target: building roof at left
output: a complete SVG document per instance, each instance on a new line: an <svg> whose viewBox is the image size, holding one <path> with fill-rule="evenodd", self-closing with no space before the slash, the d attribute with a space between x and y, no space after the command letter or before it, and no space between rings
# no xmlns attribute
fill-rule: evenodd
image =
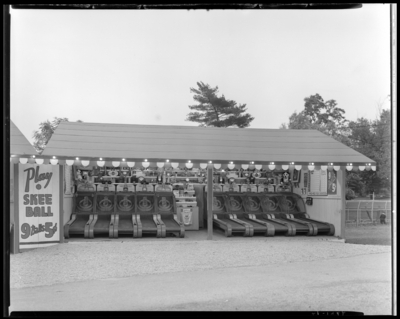
<svg viewBox="0 0 400 319"><path fill-rule="evenodd" d="M38 154L34 147L32 145L15 124L10 119L10 154L13 155L33 155Z"/></svg>

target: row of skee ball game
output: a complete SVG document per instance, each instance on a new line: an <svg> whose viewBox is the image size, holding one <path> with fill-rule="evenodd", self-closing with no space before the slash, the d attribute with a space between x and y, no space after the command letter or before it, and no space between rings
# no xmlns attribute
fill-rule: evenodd
<svg viewBox="0 0 400 319"><path fill-rule="evenodd" d="M299 171L290 173L286 171L276 172L245 172L239 173L228 172L228 178L221 177L221 175L214 177L213 186L212 212L214 229L221 231L228 237L235 236L251 237L256 235L263 236L273 236L280 235L287 236L306 235L310 236L323 235L333 236L336 232L333 224L313 219L307 214L306 206L303 197L293 192L293 187L299 187L298 182ZM204 201L207 202L207 186L204 195ZM296 175L293 183L293 173Z"/></svg>
<svg viewBox="0 0 400 319"><path fill-rule="evenodd" d="M99 237L115 238L128 236L136 238L152 236L160 238L171 236L181 238L185 237L185 230L199 215L192 215L193 210L198 212L198 206L207 208L207 173L205 169L163 168L96 167L72 166L72 179L74 184L73 209L70 220L64 226L65 238L76 237L94 238ZM333 225L326 222L313 219L307 214L306 206L302 197L293 192L293 187L299 187L297 177L300 173L283 171L269 172L261 170L225 169L216 169L213 178L213 194L212 213L214 230L223 232L227 236L273 236L282 235L286 236L305 235L311 236L322 235L334 235L335 229ZM196 196L193 185L201 185L202 196ZM206 210L202 216L207 217Z"/></svg>
<svg viewBox="0 0 400 319"><path fill-rule="evenodd" d="M70 220L65 224L64 229L65 238L76 237L83 237L87 238L104 237L115 238L127 236L137 238L150 236L159 238L170 237L184 238L185 234L185 225L189 225L191 217L183 211L196 209L197 203L193 187L188 178L174 179L174 184L170 179L173 172L144 170L135 170L128 167L121 169L106 167L95 167L91 169L73 166L72 173L74 182L73 209ZM183 213L178 216L179 207Z"/></svg>

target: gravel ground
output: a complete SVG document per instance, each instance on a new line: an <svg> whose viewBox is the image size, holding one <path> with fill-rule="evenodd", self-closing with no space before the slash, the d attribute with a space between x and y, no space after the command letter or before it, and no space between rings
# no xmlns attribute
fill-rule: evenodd
<svg viewBox="0 0 400 319"><path fill-rule="evenodd" d="M371 224L365 224L358 227L354 226L346 226L346 243L358 244L377 245L392 245L392 233L391 235L392 228L390 224L379 224L375 225Z"/></svg>
<svg viewBox="0 0 400 319"><path fill-rule="evenodd" d="M303 261L323 260L349 257L359 255L374 254L391 252L391 246L380 246L345 244L340 240L330 237L274 237L270 238L260 237L246 238L238 237L221 240L189 240L175 238L155 239L155 238L99 240L95 241L71 240L67 243L44 248L36 249L10 256L10 288L19 288L40 286L71 282L111 278L122 278L136 275L174 272L244 266L256 266L270 264L279 264Z"/></svg>

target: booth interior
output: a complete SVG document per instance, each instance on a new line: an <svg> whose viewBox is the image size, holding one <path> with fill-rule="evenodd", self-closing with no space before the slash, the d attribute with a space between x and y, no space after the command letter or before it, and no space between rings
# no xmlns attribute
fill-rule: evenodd
<svg viewBox="0 0 400 319"><path fill-rule="evenodd" d="M207 222L207 165L175 165L167 163L144 163L147 167L129 167L126 162L118 167L110 166L87 166L79 165L65 166L65 190L69 189L72 201L70 215L65 216L64 238L77 237L87 238L102 237L116 238L126 236L138 238L148 236L164 237L169 236L184 237L186 232L204 228ZM336 172L332 167L323 171L306 171L283 165L280 169L268 170L259 165L228 165L219 165L213 171L213 198L212 207L213 225L216 230L222 232L228 237L236 235L245 236L255 236L335 235L335 219L326 214L326 219L318 220L312 219L308 213L304 197L313 191L317 183L319 192L322 183L322 192L332 200L340 199L340 186Z"/></svg>

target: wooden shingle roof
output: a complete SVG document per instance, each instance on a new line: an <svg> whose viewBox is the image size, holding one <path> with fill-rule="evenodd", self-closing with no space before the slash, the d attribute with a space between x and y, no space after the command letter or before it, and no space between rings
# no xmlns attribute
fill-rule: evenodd
<svg viewBox="0 0 400 319"><path fill-rule="evenodd" d="M145 125L63 122L57 128L42 155L55 156L59 158L76 157L83 159L92 159L105 158L118 161L124 158L128 161L142 161L146 159L155 162L163 162L167 159L181 163L190 160L195 163L205 163L209 161L216 163L227 163L231 161L239 164L253 161L257 164L282 163L312 163L324 165L331 162L344 165L348 163L363 165L367 163L376 164L371 159L316 130L260 129L221 128L207 127L185 126Z"/></svg>
<svg viewBox="0 0 400 319"><path fill-rule="evenodd" d="M33 155L37 154L37 152L32 145L22 133L16 125L10 119L10 154L13 155Z"/></svg>

